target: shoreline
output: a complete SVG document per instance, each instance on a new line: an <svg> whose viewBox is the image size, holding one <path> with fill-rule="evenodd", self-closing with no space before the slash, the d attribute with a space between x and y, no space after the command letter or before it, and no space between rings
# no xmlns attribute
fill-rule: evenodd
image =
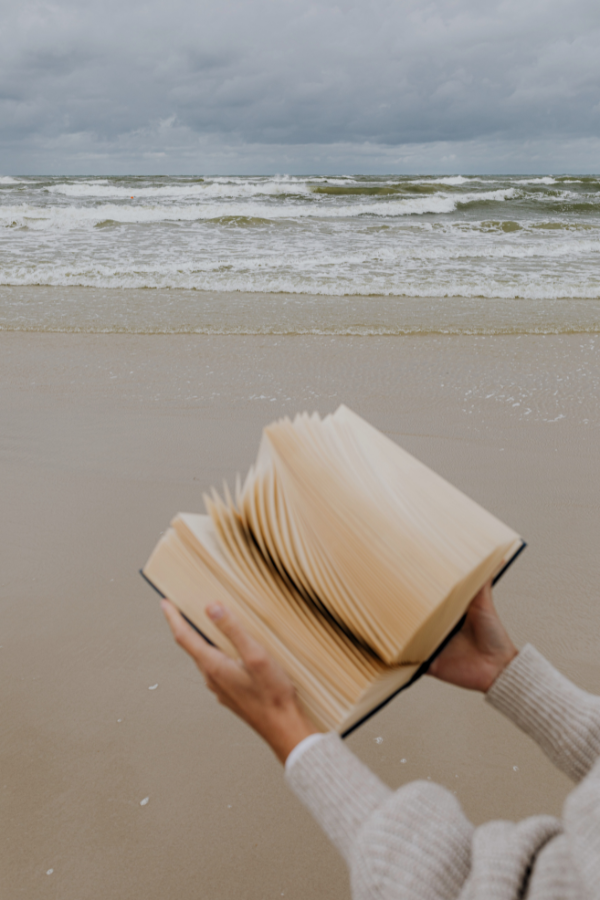
<svg viewBox="0 0 600 900"><path fill-rule="evenodd" d="M343 401L524 535L529 547L497 587L497 606L519 646L529 640L581 686L600 693L597 535L600 522L600 412L600 342L593 335L413 336L404 337L66 334L0 332L0 484L7 512L1 526L3 548L0 663L6 692L2 751L6 836L0 855L6 894L50 892L61 900L104 900L108 893L130 900L162 900L168 890L183 900L197 900L199 892L224 899L285 894L286 900L341 900L349 892L342 862L288 790L271 752L207 692L192 665L172 643L151 592L137 573L172 515L181 509L202 510L202 492L245 471L255 456L262 427L277 416L315 408L325 414ZM351 736L349 746L392 786L427 776L451 788L474 821L558 812L571 786L527 739L473 695L424 678Z"/></svg>
<svg viewBox="0 0 600 900"><path fill-rule="evenodd" d="M600 333L600 297L580 298L547 298L405 296L378 294L368 296L300 293L276 293L158 288L15 286L0 285L0 332L55 333L265 335L397 336L423 334L525 334Z"/></svg>

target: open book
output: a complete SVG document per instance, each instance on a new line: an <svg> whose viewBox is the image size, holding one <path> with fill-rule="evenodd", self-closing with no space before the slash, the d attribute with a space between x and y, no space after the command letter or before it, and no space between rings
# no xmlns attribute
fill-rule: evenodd
<svg viewBox="0 0 600 900"><path fill-rule="evenodd" d="M471 599L487 581L502 572L525 544L519 535L343 405L332 416L304 415L278 421L265 428L257 460L242 486L238 478L234 499L225 486L224 500L215 493L205 499L207 515L180 513L159 541L142 573L205 637L233 657L236 651L203 611L209 602L221 602L236 614L242 624L283 666L293 681L305 710L319 728L346 734L412 680L459 623Z"/></svg>

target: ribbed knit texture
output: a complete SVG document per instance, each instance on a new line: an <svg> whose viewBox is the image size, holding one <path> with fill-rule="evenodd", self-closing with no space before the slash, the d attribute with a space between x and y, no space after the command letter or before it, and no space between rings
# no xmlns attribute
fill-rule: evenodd
<svg viewBox="0 0 600 900"><path fill-rule="evenodd" d="M535 816L516 824L497 820L474 829L451 792L430 782L411 782L393 793L332 734L310 746L287 771L286 779L343 855L350 868L353 900L523 900L600 900L600 763L593 765L600 756L600 700L580 690L558 673L534 648L527 646L496 681L486 698L538 742L550 758L575 780L584 779L567 799L563 821L549 816Z"/></svg>
<svg viewBox="0 0 600 900"><path fill-rule="evenodd" d="M600 755L600 699L578 688L562 675L531 645L526 645L488 691L486 700L535 740L554 764L576 782L584 778Z"/></svg>
<svg viewBox="0 0 600 900"><path fill-rule="evenodd" d="M348 863L359 831L377 808L384 804L388 797L393 796L392 791L351 753L336 734L332 733L308 748L291 768L287 778L292 787L319 822ZM343 812L339 806L339 801L343 797Z"/></svg>

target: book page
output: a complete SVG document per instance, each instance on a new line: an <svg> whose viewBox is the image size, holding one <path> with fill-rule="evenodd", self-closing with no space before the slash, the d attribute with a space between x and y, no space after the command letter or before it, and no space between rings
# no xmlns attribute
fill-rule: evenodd
<svg viewBox="0 0 600 900"><path fill-rule="evenodd" d="M388 663L423 661L407 658L406 652L435 610L462 584L469 573L499 548L501 558L519 536L360 419L344 411L338 423L330 416L320 424L306 416L271 426L265 431L271 444L277 484L285 500L289 519L294 521L307 557L304 573L328 608ZM461 599L465 606L472 597L466 595Z"/></svg>
<svg viewBox="0 0 600 900"><path fill-rule="evenodd" d="M226 583L229 591L235 593L285 645L291 654L308 666L328 686L328 691L335 700L346 707L353 704L373 678L378 676L385 666L373 656L353 642L315 607L305 602L303 598L273 572L245 539L242 527L225 504L213 502L213 518L218 517L222 530L220 543L212 533L212 522L208 517L181 514L173 521L178 534L192 545L203 558L209 546L214 554L212 563L222 567L220 578ZM223 544L227 546L227 553L222 551Z"/></svg>

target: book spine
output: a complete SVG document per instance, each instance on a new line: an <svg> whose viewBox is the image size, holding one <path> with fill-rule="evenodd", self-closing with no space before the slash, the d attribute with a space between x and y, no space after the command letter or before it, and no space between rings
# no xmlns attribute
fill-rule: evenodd
<svg viewBox="0 0 600 900"><path fill-rule="evenodd" d="M410 680L395 691L378 705L370 711L361 719L340 735L344 739L381 709L400 693L412 685L420 678L425 675L434 659L439 655L449 642L460 630L463 626L466 619L466 613L459 621L431 655L416 671Z"/></svg>
<svg viewBox="0 0 600 900"><path fill-rule="evenodd" d="M492 582L493 587L497 582L517 558L522 552L526 548L527 544L524 540L518 548L513 555L505 564L502 568L494 578Z"/></svg>

